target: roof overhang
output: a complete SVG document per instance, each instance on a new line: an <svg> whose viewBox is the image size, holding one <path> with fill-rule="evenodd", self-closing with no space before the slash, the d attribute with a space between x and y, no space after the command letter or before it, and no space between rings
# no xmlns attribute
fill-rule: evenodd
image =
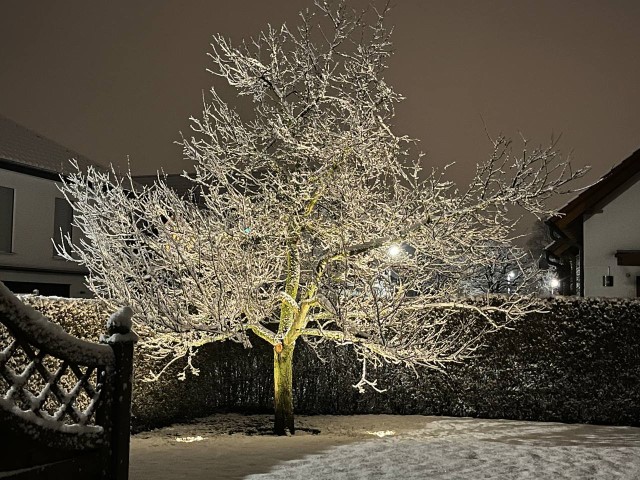
<svg viewBox="0 0 640 480"><path fill-rule="evenodd" d="M557 215L552 217L547 221L561 231L574 228L573 224L577 222L582 223L582 219L585 214L591 213L608 197L640 174L640 148L613 168L594 184L584 190L577 196L560 209Z"/></svg>
<svg viewBox="0 0 640 480"><path fill-rule="evenodd" d="M11 171L27 175L45 179L59 182L61 180L60 173L42 169L5 159L0 158L0 169Z"/></svg>
<svg viewBox="0 0 640 480"><path fill-rule="evenodd" d="M621 266L640 266L640 250L618 250L615 255L617 259L617 264Z"/></svg>

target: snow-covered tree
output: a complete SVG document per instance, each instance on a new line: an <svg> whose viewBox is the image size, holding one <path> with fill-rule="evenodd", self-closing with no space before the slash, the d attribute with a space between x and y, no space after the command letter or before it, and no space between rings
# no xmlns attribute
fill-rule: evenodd
<svg viewBox="0 0 640 480"><path fill-rule="evenodd" d="M130 179L92 169L69 176L62 190L75 209L74 222L86 238L78 248L61 246L61 255L87 266L90 290L110 303L129 303L146 332L144 347L168 360L186 356L189 367L196 348L207 342L230 339L246 343L259 338L274 346L275 432L294 432L292 394L292 360L297 342L303 338L313 345L326 341L352 345L362 362L363 376L357 387L377 386L367 374L380 362L437 368L466 358L482 343L484 335L536 308L532 298L517 295L470 305L454 299L469 264L479 264L487 242L509 243L515 222L508 217L507 205L517 205L540 216L552 213L543 202L582 172L573 172L552 147L527 149L515 155L508 139L498 138L487 161L479 164L469 188L458 189L438 171L425 168L424 158L412 154L412 141L393 132L394 107L402 98L383 78L392 49L384 19L388 9L353 12L342 2L332 7L319 0L313 9L303 12L297 27L268 28L254 38L235 46L221 35L213 35L212 73L238 93L228 102L212 87L201 116L192 120L193 136L182 141L194 185L201 200L198 204L182 199L159 179L154 187L139 188ZM436 320L424 313L439 307L455 313L467 309L481 315L444 315Z"/></svg>
<svg viewBox="0 0 640 480"><path fill-rule="evenodd" d="M493 242L489 242L483 246L478 244L477 249L484 249L484 255L480 258L481 264L470 264L468 270L465 274L466 279L462 281L462 293L475 296L486 294L528 294L539 293L541 285L545 276L545 272L539 268L537 259L527 250L508 244L497 244Z"/></svg>
<svg viewBox="0 0 640 480"><path fill-rule="evenodd" d="M546 258L545 250L553 241L549 228L543 219L537 219L532 224L527 236L526 247L532 256L537 259L538 262L541 267L546 269L548 265Z"/></svg>

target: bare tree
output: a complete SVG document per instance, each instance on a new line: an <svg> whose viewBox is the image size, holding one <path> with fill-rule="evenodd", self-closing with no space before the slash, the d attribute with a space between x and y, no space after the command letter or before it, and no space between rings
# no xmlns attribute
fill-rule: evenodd
<svg viewBox="0 0 640 480"><path fill-rule="evenodd" d="M545 272L539 268L537 259L527 250L508 244L497 244L493 242L489 242L483 246L477 246L485 251L480 264L470 264L466 278L462 282L462 292L469 295L500 294L532 294L539 293Z"/></svg>
<svg viewBox="0 0 640 480"><path fill-rule="evenodd" d="M489 160L479 165L469 188L459 190L435 170L423 170L423 158L411 154L411 140L392 131L394 105L402 99L383 77L392 49L384 19L388 9L352 12L342 2L333 8L318 0L314 9L303 12L297 28L270 28L236 47L220 35L213 35L212 72L247 100L239 110L212 89L200 118L192 118L193 138L183 138L184 155L193 162L195 172L190 176L202 197L200 207L181 199L160 180L153 187L138 189L130 179L92 169L69 176L62 190L75 209L75 223L87 238L77 247L61 247L60 255L87 266L90 290L108 302L127 302L135 309L137 321L147 329L146 348L168 360L188 356L188 366L197 347L207 342L230 339L249 344L248 331L274 347L275 432L293 432L292 359L298 338L315 345L325 340L354 346L364 373L357 387L377 386L365 373L380 362L437 368L467 358L482 342L483 336L537 307L531 297L517 296L471 305L454 300L468 262L479 263L485 242L508 243L515 221L508 219L506 205L517 205L540 216L552 213L543 202L577 176L551 146L514 154L508 139L496 139ZM425 316L425 312L438 308L452 312L468 309L480 314L482 325L473 324L472 315Z"/></svg>

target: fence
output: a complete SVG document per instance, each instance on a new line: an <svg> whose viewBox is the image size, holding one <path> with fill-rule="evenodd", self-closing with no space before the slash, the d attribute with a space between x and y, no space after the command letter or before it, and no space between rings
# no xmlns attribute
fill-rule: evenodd
<svg viewBox="0 0 640 480"><path fill-rule="evenodd" d="M577 298L550 298L544 302L544 313L527 316L509 330L503 330L487 338L487 344L475 357L461 364L447 365L445 374L423 369L418 377L408 369L387 367L371 372L388 392L360 394L352 386L359 378L360 366L349 348L329 345L321 350L322 361L303 342L297 347L294 362L294 407L298 414L343 414L378 413L443 415L627 425L640 426L640 301L632 299ZM202 346L194 361L200 372L199 376L188 375L184 382L175 378L185 365L177 361L160 381L149 383L139 381L151 370L158 371L165 363L154 364L138 350L134 361L137 381L132 405L134 430L142 430L208 415L215 411L273 412L273 349L257 338L251 350L234 343L219 343ZM66 330L81 338L95 338L102 329L105 307L96 300L47 298L29 295L21 299L62 324Z"/></svg>
<svg viewBox="0 0 640 480"><path fill-rule="evenodd" d="M14 479L95 478L125 480L128 476L133 347L137 337L131 330L131 310L125 307L112 315L107 323L108 335L102 338L102 343L92 343L72 336L31 308L22 303L0 282L0 438L0 477Z"/></svg>

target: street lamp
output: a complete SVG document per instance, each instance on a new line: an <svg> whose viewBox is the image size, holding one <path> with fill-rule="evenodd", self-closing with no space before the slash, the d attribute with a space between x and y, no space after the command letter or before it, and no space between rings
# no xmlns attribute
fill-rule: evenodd
<svg viewBox="0 0 640 480"><path fill-rule="evenodd" d="M393 244L388 248L388 252L387 252L390 257L395 257L399 256L402 252L402 248L401 246L397 244Z"/></svg>
<svg viewBox="0 0 640 480"><path fill-rule="evenodd" d="M514 280L516 275L515 272L511 271L507 273L508 290L508 294L511 294L511 288L513 280Z"/></svg>

